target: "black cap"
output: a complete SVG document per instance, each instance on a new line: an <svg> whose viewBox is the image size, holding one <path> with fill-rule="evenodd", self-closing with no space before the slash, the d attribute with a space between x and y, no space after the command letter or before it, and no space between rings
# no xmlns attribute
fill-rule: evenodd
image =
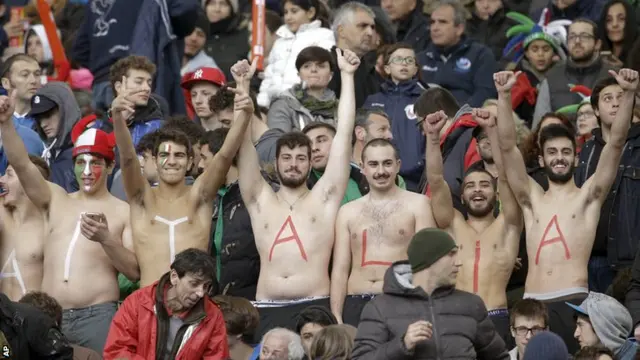
<svg viewBox="0 0 640 360"><path fill-rule="evenodd" d="M42 95L34 95L31 100L31 110L28 115L30 117L34 117L41 114L45 113L57 107L58 106L55 102L48 98Z"/></svg>
<svg viewBox="0 0 640 360"><path fill-rule="evenodd" d="M473 138L477 141L487 137L487 134L485 130L480 126L476 126L473 130L472 134Z"/></svg>

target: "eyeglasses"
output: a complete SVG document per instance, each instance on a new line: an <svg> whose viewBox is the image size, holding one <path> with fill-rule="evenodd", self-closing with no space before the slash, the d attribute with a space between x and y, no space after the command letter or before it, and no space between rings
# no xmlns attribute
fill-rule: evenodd
<svg viewBox="0 0 640 360"><path fill-rule="evenodd" d="M580 33L582 34L572 34L568 35L567 40L569 42L575 42L576 40L580 40L581 42L585 42L590 40L595 39L595 36L590 34L584 33Z"/></svg>
<svg viewBox="0 0 640 360"><path fill-rule="evenodd" d="M544 331L545 331L545 329L540 327L534 327L530 328L522 326L523 327L519 327L513 328L517 336L526 336L528 332L531 332L532 336Z"/></svg>
<svg viewBox="0 0 640 360"><path fill-rule="evenodd" d="M408 56L410 57L392 57L389 61L389 63L397 65L404 64L410 65L414 65L416 62L416 61L415 57L414 57Z"/></svg>
<svg viewBox="0 0 640 360"><path fill-rule="evenodd" d="M592 111L587 111L583 112L579 112L577 115L578 120L580 118L591 117L595 116L595 113Z"/></svg>

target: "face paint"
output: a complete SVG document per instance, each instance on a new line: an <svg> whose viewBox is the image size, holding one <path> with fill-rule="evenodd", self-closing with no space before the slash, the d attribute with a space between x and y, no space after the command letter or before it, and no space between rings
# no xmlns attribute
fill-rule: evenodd
<svg viewBox="0 0 640 360"><path fill-rule="evenodd" d="M84 184L83 177L88 177L93 175L94 180L94 184L98 182L101 178L104 170L104 165L100 163L98 158L92 155L88 154L81 154L76 158L74 167L74 171L77 181L80 186ZM89 191L93 185L84 185L83 188L85 191Z"/></svg>
<svg viewBox="0 0 640 360"><path fill-rule="evenodd" d="M161 166L164 167L169 158L169 157L171 154L171 145L169 144L164 144L163 147L163 152L167 154L165 158L162 161Z"/></svg>

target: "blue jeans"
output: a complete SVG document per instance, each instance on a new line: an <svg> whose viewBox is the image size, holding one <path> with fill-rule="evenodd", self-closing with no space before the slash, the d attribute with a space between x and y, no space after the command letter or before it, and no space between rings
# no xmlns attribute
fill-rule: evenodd
<svg viewBox="0 0 640 360"><path fill-rule="evenodd" d="M613 281L616 275L616 271L610 266L607 257L597 256L593 256L589 259L588 268L588 280L589 290L598 292L605 293Z"/></svg>
<svg viewBox="0 0 640 360"><path fill-rule="evenodd" d="M114 96L112 88L110 82L106 81L102 82L93 84L92 91L92 105L93 109L100 110L104 112L110 109L111 104L114 100Z"/></svg>
<svg viewBox="0 0 640 360"><path fill-rule="evenodd" d="M64 309L61 327L64 334L71 343L89 348L101 354L103 353L104 347L111 324L111 322L117 310L117 305L115 302L100 304L78 309Z"/></svg>

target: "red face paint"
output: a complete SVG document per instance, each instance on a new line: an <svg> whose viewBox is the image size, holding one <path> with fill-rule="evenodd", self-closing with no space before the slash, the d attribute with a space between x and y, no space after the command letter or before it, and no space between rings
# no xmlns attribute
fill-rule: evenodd
<svg viewBox="0 0 640 360"><path fill-rule="evenodd" d="M476 240L476 244L474 261L473 280L473 292L477 294L479 286L479 268L481 249L479 240Z"/></svg>
<svg viewBox="0 0 640 360"><path fill-rule="evenodd" d="M281 228L277 234L275 238L269 253L269 260L271 263L274 249L277 244L284 243L295 240L297 244L302 257L307 262L307 256L303 245L298 235L297 231L293 222L290 215L289 215L283 224ZM291 229L291 235L283 238L280 237L284 231L286 226Z"/></svg>
<svg viewBox="0 0 640 360"><path fill-rule="evenodd" d="M377 265L380 266L391 266L392 262L369 260L366 259L367 243L367 230L365 229L362 233L362 247L361 252L362 250L361 263L361 267Z"/></svg>
<svg viewBox="0 0 640 360"><path fill-rule="evenodd" d="M101 178L104 172L105 165L102 163L101 159L89 154L82 154L75 158L74 171L79 186L85 191L89 191Z"/></svg>
<svg viewBox="0 0 640 360"><path fill-rule="evenodd" d="M542 247L558 242L561 242L564 248L565 252L565 259L571 259L571 255L568 247L566 243L565 238L558 224L557 215L554 215L548 224L545 230L538 247L535 260L535 263L537 266L539 262L539 258ZM558 235L554 237L547 239L547 237L552 226L554 226Z"/></svg>

